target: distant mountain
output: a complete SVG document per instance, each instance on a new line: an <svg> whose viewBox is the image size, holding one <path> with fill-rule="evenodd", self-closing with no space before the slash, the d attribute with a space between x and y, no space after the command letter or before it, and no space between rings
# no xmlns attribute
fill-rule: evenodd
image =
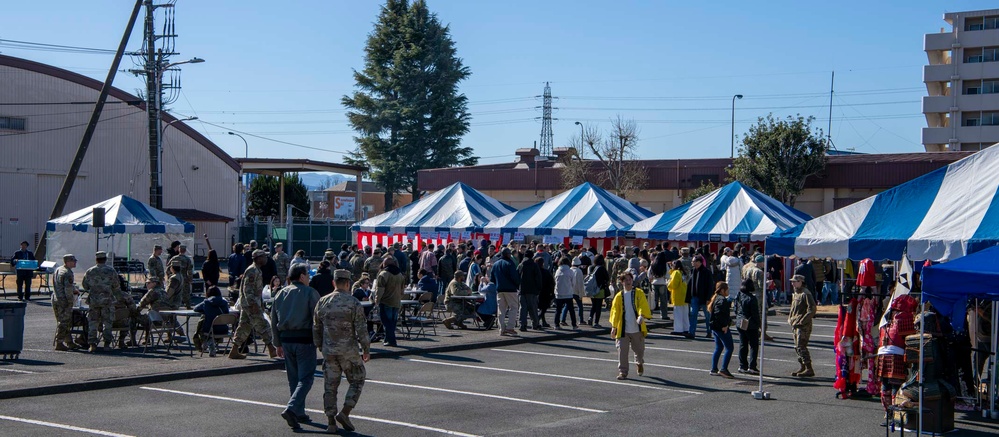
<svg viewBox="0 0 999 437"><path fill-rule="evenodd" d="M326 186L332 186L349 179L345 176L333 173L319 172L312 172L310 173L301 173L299 174L305 186L311 191L320 190Z"/></svg>

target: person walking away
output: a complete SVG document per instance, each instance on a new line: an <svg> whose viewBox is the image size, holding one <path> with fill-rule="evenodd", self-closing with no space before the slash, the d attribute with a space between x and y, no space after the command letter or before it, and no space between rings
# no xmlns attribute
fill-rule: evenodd
<svg viewBox="0 0 999 437"><path fill-rule="evenodd" d="M401 308L401 301L406 279L399 268L394 257L388 257L383 261L381 270L377 275L375 280L376 286L374 303L379 307L379 315L385 334L384 346L397 347L396 330ZM336 274L333 279L336 280Z"/></svg>
<svg viewBox="0 0 999 437"><path fill-rule="evenodd" d="M430 271L436 274L438 265L438 259L434 252L434 244L427 244L424 251L420 255L419 259L419 263L420 269Z"/></svg>
<svg viewBox="0 0 999 437"><path fill-rule="evenodd" d="M714 376L722 376L729 379L735 378L728 369L733 351L733 341L730 329L731 321L731 301L729 297L728 283L719 281L716 285L715 292L708 307L711 314L710 325L715 345L712 357L712 366L710 374ZM718 361L724 347L724 354L721 370L718 366Z"/></svg>
<svg viewBox="0 0 999 437"><path fill-rule="evenodd" d="M792 327L795 351L798 356L800 366L799 370L790 375L798 377L811 377L815 375L808 347L809 338L812 331L813 318L816 312L816 303L811 291L805 287L805 277L795 274L791 281L793 292L791 306L789 310L788 323Z"/></svg>
<svg viewBox="0 0 999 437"><path fill-rule="evenodd" d="M349 432L356 431L349 418L359 400L366 376L364 363L370 359L370 343L366 328L366 320L360 302L351 296L349 288L352 275L350 271L339 269L333 272L335 291L319 300L314 312L313 339L314 346L322 351L323 356L324 390L323 401L325 414L328 420L327 434L337 433L337 421ZM343 407L338 413L338 389L342 375L346 377L349 387L344 400ZM393 258L391 268L382 272L402 276ZM389 273L390 269L397 273Z"/></svg>
<svg viewBox="0 0 999 437"><path fill-rule="evenodd" d="M461 270L457 270L454 275L454 278L448 285L445 292L445 303L452 316L443 320L443 324L449 329L454 329L455 324L459 329L468 329L464 322L468 318L473 317L474 313L474 303L466 299L455 299L455 297L465 297L473 295L471 288L466 283L466 273Z"/></svg>
<svg viewBox="0 0 999 437"><path fill-rule="evenodd" d="M282 242L278 242L274 246L275 253L272 257L276 266L276 276L280 279L282 284L284 284L288 275L290 267L291 258L284 250Z"/></svg>
<svg viewBox="0 0 999 437"><path fill-rule="evenodd" d="M634 287L634 277L630 271L626 271L617 278L622 288L613 296L609 319L611 327L611 335L615 340L619 360L618 367L619 373L616 379L623 380L627 378L629 369L629 349L634 352L638 376L644 376L644 338L648 333L645 321L651 317L651 312L644 293L641 289Z"/></svg>
<svg viewBox="0 0 999 437"><path fill-rule="evenodd" d="M538 311L538 303L540 291L543 285L540 268L535 262L533 258L533 252L527 251L522 262L518 267L518 271L520 278L520 331L525 333L528 329L527 327L528 315L532 323L532 329L537 330L543 330L539 322Z"/></svg>
<svg viewBox="0 0 999 437"><path fill-rule="evenodd" d="M735 303L736 325L740 340L739 355L739 373L759 375L757 363L758 352L760 341L760 334L761 322L759 302L755 287L755 281L747 278L743 283Z"/></svg>
<svg viewBox="0 0 999 437"><path fill-rule="evenodd" d="M822 301L824 305L839 305L839 300L838 283L840 274L835 261L828 257L824 262L825 266L824 271L824 279L822 293Z"/></svg>
<svg viewBox="0 0 999 437"><path fill-rule="evenodd" d="M55 351L64 351L72 349L80 348L72 339L70 331L72 323L72 308L76 298L79 294L75 284L75 278L72 269L76 267L77 260L73 254L64 254L63 259L63 265L56 269L53 282L54 287L51 296L51 303L57 324L55 339Z"/></svg>
<svg viewBox="0 0 999 437"><path fill-rule="evenodd" d="M726 256L722 256L722 266L725 270L725 281L727 282L729 290L737 290L741 286L742 280L742 271L743 263L740 257L732 254L732 250L726 247ZM734 296L730 295L730 300L734 299Z"/></svg>
<svg viewBox="0 0 999 437"><path fill-rule="evenodd" d="M567 312L571 317L572 329L577 329L577 323L576 314L573 308L573 298L576 288L576 274L570 266L571 263L569 257L562 257L554 276L555 286L555 299L556 307L554 323L555 329L561 329L564 325L563 321Z"/></svg>
<svg viewBox="0 0 999 437"><path fill-rule="evenodd" d="M321 297L326 295L332 293L333 289L332 280L333 282L331 262L327 260L324 260L320 262L316 275L311 278L309 282L309 286L317 291Z"/></svg>
<svg viewBox="0 0 999 437"><path fill-rule="evenodd" d="M490 281L496 285L497 293L498 322L501 336L514 336L518 335L514 328L520 308L518 296L518 289L520 285L520 276L513 262L510 249L505 247L500 253L501 257L493 263L490 273Z"/></svg>
<svg viewBox="0 0 999 437"><path fill-rule="evenodd" d="M807 259L802 258L798 260L798 266L794 268L793 274L802 276L803 280L803 286L811 292L815 290L815 285L814 270L810 264L812 262ZM793 286L792 288L792 300L793 298ZM815 300L814 295L812 300Z"/></svg>
<svg viewBox="0 0 999 437"><path fill-rule="evenodd" d="M438 272L439 280L438 285L439 289L437 294L439 295L443 293L445 289L453 279L457 268L457 261L454 249L449 247L445 250L445 254L438 260Z"/></svg>
<svg viewBox="0 0 999 437"><path fill-rule="evenodd" d="M118 296L121 292L118 276L114 269L106 264L107 254L103 250L95 253L96 265L87 270L82 281L83 288L88 291L88 304L90 308L88 315L88 328L89 352L97 352L98 336L98 330L102 333L104 344L104 352L111 351L112 336L113 314L114 303L118 300Z"/></svg>
<svg viewBox="0 0 999 437"><path fill-rule="evenodd" d="M217 345L215 341L215 335L229 335L228 327L224 325L217 326L213 326L214 319L220 315L229 313L229 306L227 301L221 297L221 290L216 286L211 286L206 291L206 296L205 300L194 306L193 311L203 314L196 326L196 333L194 337L195 348L200 351L207 349L210 357L215 357L217 353Z"/></svg>
<svg viewBox="0 0 999 437"><path fill-rule="evenodd" d="M706 264L702 256L696 256L692 261L693 270L691 274L690 286L688 288L690 295L689 331L687 337L691 339L695 337L698 320L698 312L702 313L705 325L706 337L711 339L712 335L710 325L710 320L711 314L708 309L708 305L711 301L715 284L713 274Z"/></svg>
<svg viewBox="0 0 999 437"><path fill-rule="evenodd" d="M674 309L674 318L672 335L686 336L690 330L687 285L683 278L687 275L686 269L681 260L677 259L673 263L668 284L668 288Z"/></svg>
<svg viewBox="0 0 999 437"><path fill-rule="evenodd" d="M349 262L350 266L350 270L352 274L352 280L356 281L360 279L362 273L366 271L364 267L365 262L366 258L363 251L355 251L350 257ZM365 247L367 248L363 249L370 252L370 248Z"/></svg>
<svg viewBox="0 0 999 437"><path fill-rule="evenodd" d="M17 267L18 260L32 261L36 260L35 255L28 248L29 245L27 241L20 242L20 249L14 253L10 260L11 265L16 271L16 279L17 295L19 301L30 300L31 287L34 273L32 269L22 269Z"/></svg>
<svg viewBox="0 0 999 437"><path fill-rule="evenodd" d="M202 267L201 272L202 277L204 280L204 286L206 290L213 286L218 286L219 284L221 273L220 263L217 252L213 249L209 249L207 258Z"/></svg>
<svg viewBox="0 0 999 437"><path fill-rule="evenodd" d="M577 256L572 259L572 272L574 276L573 284L574 286L572 299L578 313L578 319L579 323L585 323L584 319L582 298L584 293L584 287L585 277L582 266L582 258L586 257ZM561 314L561 321L563 325L565 324L566 314ZM578 325L573 322L573 328L577 329ZM571 306L570 306L568 311L572 311Z"/></svg>
<svg viewBox="0 0 999 437"><path fill-rule="evenodd" d="M313 326L313 317L320 298L319 293L307 284L309 277L307 264L296 263L291 265L288 276L290 284L277 292L273 299L270 314L272 336L279 357L283 357L290 391L290 397L285 410L280 414L292 429L301 429L299 422L306 422L310 421L305 411L305 401L312 386L317 362L317 349L314 345Z"/></svg>
<svg viewBox="0 0 999 437"><path fill-rule="evenodd" d="M758 302L763 302L766 297L766 281L765 274L763 270L763 265L765 260L762 254L759 254L754 257L752 262L748 264L744 268L744 279L750 279L753 283L753 291L756 295ZM762 326L762 331L766 341L774 341L774 339L766 333L766 327Z"/></svg>
<svg viewBox="0 0 999 437"><path fill-rule="evenodd" d="M229 359L245 359L246 355L240 354L240 349L251 333L255 331L257 335L261 336L264 342L270 358L277 358L277 352L272 343L271 330L263 315L262 293L263 289L263 275L261 270L270 258L264 250L254 250L253 255L253 264L247 268L243 275L243 280L241 288L240 309L240 316L229 355Z"/></svg>
<svg viewBox="0 0 999 437"><path fill-rule="evenodd" d="M543 267L543 261L542 257L535 255L534 262L539 268L541 275L541 286L538 298L539 317L542 328L549 328L552 326L547 323L546 316L547 311L553 306L555 295L555 280L552 271ZM558 323L557 312L552 323Z"/></svg>
<svg viewBox="0 0 999 437"><path fill-rule="evenodd" d="M596 295L591 297L591 305L588 324L595 328L603 328L600 324L600 318L604 300L609 293L609 289L611 278L606 266L605 260L602 255L596 255L593 260L593 270L592 274L597 285L598 291Z"/></svg>
<svg viewBox="0 0 999 437"><path fill-rule="evenodd" d="M160 257L163 251L163 247L160 245L155 245L152 253L148 259L146 264L147 270L147 278L154 278L158 279L159 283L163 283L165 279L165 265Z"/></svg>

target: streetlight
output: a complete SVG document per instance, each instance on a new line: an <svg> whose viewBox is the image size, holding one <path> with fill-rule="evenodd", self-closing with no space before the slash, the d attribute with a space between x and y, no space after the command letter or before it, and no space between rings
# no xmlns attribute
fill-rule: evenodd
<svg viewBox="0 0 999 437"><path fill-rule="evenodd" d="M244 207L245 201L244 199L246 190L242 166L241 164L239 178L240 182L240 193L239 197L240 201L239 211L240 217L240 224L242 224L242 221L245 216L244 211ZM245 153L245 157L248 158L248 144L244 137L241 135L231 131L226 134L236 136L243 140L244 144Z"/></svg>
<svg viewBox="0 0 999 437"><path fill-rule="evenodd" d="M743 95L739 94L735 94L732 99L732 110L731 139L730 137L731 143L731 155L730 157L734 159L734 138L735 110L735 99L742 99Z"/></svg>
<svg viewBox="0 0 999 437"><path fill-rule="evenodd" d="M584 142L584 127L582 123L578 121L577 121L573 124L580 126L581 131L580 142L580 148L582 149Z"/></svg>
<svg viewBox="0 0 999 437"><path fill-rule="evenodd" d="M198 116L190 116L192 117L188 117L181 119L176 119L167 123L167 124L161 129L160 134L162 138L163 134L168 127L174 123L179 122L198 120Z"/></svg>

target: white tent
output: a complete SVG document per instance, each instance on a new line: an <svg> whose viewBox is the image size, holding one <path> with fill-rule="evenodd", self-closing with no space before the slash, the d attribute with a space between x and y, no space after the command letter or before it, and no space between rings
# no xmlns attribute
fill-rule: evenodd
<svg viewBox="0 0 999 437"><path fill-rule="evenodd" d="M194 225L184 221L130 197L121 195L51 220L46 223L47 239L46 259L61 264L63 254L73 253L78 258L77 271L82 272L95 264L94 253L99 250L108 252L109 257L122 257L130 260L137 259L144 262L156 244L168 247L171 242L176 240L188 245L193 243ZM92 226L92 214L94 208L105 208L105 226L99 229Z"/></svg>

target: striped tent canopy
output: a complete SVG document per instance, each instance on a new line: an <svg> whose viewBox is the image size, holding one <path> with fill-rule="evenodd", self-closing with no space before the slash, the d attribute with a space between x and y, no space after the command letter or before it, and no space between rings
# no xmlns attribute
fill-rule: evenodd
<svg viewBox="0 0 999 437"><path fill-rule="evenodd" d="M96 229L91 225L93 208L105 208L105 226L100 229L103 234L187 234L195 232L194 225L128 196L120 195L104 201L51 220L46 223L46 231L62 232L69 231L95 233Z"/></svg>
<svg viewBox="0 0 999 437"><path fill-rule="evenodd" d="M900 260L904 251L911 260L941 260L954 259L999 243L999 176L999 147L991 147L942 168L851 205L819 217L791 229L776 232L766 240L768 252L784 255L794 254L804 257L831 257L835 259L883 259Z"/></svg>
<svg viewBox="0 0 999 437"><path fill-rule="evenodd" d="M414 233L423 234L453 231L481 231L483 225L491 220L517 210L496 200L462 183L458 182L408 205L359 222L352 226L353 231L369 233L388 233L399 234Z"/></svg>
<svg viewBox="0 0 999 437"><path fill-rule="evenodd" d="M679 241L717 241L724 242L747 241L762 241L776 230L787 229L803 223L812 218L808 215L788 206L740 182L736 181L722 187L710 193L665 212L632 225L625 231L634 232L635 238L644 239Z"/></svg>
<svg viewBox="0 0 999 437"><path fill-rule="evenodd" d="M555 236L614 237L620 235L622 229L640 220L650 217L653 213L624 199L609 193L603 189L590 183L585 183L545 201L522 210L499 218L486 224L485 233L522 233L526 235L542 236L549 235Z"/></svg>

